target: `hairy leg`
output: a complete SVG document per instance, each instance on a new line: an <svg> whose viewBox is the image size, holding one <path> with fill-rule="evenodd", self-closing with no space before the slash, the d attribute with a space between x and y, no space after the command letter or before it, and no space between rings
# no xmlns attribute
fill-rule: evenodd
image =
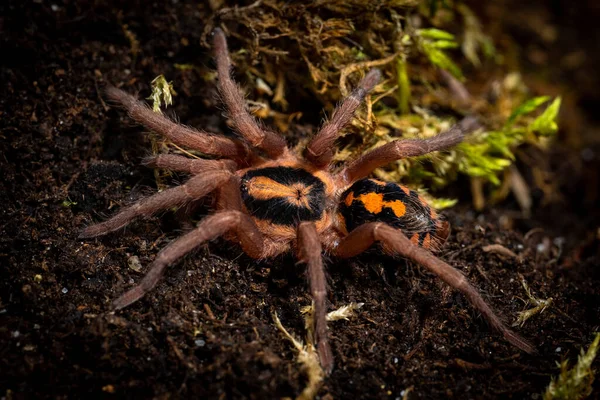
<svg viewBox="0 0 600 400"><path fill-rule="evenodd" d="M333 144L339 135L341 130L345 128L351 121L356 111L368 92L374 88L379 81L382 73L377 69L372 69L360 82L350 95L344 99L340 105L335 109L330 120L326 122L304 150L304 157L314 165L321 168L328 165L334 156Z"/></svg>
<svg viewBox="0 0 600 400"><path fill-rule="evenodd" d="M194 159L183 156L170 154L162 154L157 156L148 157L143 160L142 164L152 168L163 168L172 171L183 172L195 175L210 170L222 170L234 172L237 168L237 163L231 160L216 160Z"/></svg>
<svg viewBox="0 0 600 400"><path fill-rule="evenodd" d="M107 96L112 100L122 105L128 112L132 119L149 129L158 133L180 146L200 151L206 154L218 156L244 161L248 158L250 151L246 145L239 141L212 135L206 132L190 128L176 123L161 114L153 112L148 106L127 93L115 87L107 87L106 92Z"/></svg>
<svg viewBox="0 0 600 400"><path fill-rule="evenodd" d="M347 185L366 177L374 170L399 159L424 155L434 151L438 151L450 148L461 142L468 133L478 128L479 124L474 117L466 117L447 131L429 139L418 139L396 140L386 144L360 157L351 163L342 171L342 175Z"/></svg>
<svg viewBox="0 0 600 400"><path fill-rule="evenodd" d="M201 175L194 176L183 185L171 188L141 200L121 211L108 220L98 224L90 226L84 229L80 235L83 238L96 237L114 231L123 227L130 223L133 219L142 216L147 217L159 211L188 202L202 198L233 177L232 172L215 170L217 171L209 171Z"/></svg>
<svg viewBox="0 0 600 400"><path fill-rule="evenodd" d="M311 295L314 303L314 323L315 341L321 364L325 372L328 374L332 371L334 363L333 357L329 343L327 330L326 281L321 253L322 249L316 228L313 222L302 222L298 228L298 244L300 260L308 265L308 275L310 286Z"/></svg>
<svg viewBox="0 0 600 400"><path fill-rule="evenodd" d="M197 228L176 240L162 250L151 265L148 272L139 284L122 295L113 302L113 309L122 309L138 300L155 287L167 267L197 247L206 242L217 238L232 230L237 237L245 253L254 258L260 258L263 251L263 237L250 217L238 211L227 211L208 216L199 224Z"/></svg>
<svg viewBox="0 0 600 400"><path fill-rule="evenodd" d="M352 257L368 249L374 242L378 241L383 244L385 250L392 254L402 256L419 264L432 272L453 288L462 292L476 309L481 312L488 322L503 335L508 342L528 353L536 352L533 345L509 329L491 309L479 293L468 281L462 273L433 255L428 251L414 244L399 230L381 223L368 223L357 228L353 231L341 242L336 250L336 255L342 258Z"/></svg>
<svg viewBox="0 0 600 400"><path fill-rule="evenodd" d="M231 77L230 73L231 69L231 61L225 35L221 29L217 28L214 31L214 50L217 67L218 77L218 86L228 111L237 131L254 146L264 150L271 158L276 158L283 153L286 148L286 142L281 136L271 131L260 128L257 122L250 114L247 109L244 99L240 93L240 89Z"/></svg>

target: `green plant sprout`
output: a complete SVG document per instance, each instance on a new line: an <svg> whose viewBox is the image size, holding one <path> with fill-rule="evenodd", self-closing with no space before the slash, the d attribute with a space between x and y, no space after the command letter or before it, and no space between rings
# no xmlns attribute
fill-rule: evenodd
<svg viewBox="0 0 600 400"><path fill-rule="evenodd" d="M572 400L583 399L592 394L592 386L594 379L594 372L592 368L592 364L596 356L600 342L600 333L596 333L595 338L586 352L582 349L577 363L573 368L569 369L568 360L563 361L558 365L561 371L558 377L553 378L543 396L543 400Z"/></svg>
<svg viewBox="0 0 600 400"><path fill-rule="evenodd" d="M461 80L465 78L461 70L443 50L459 48L459 44L455 40L455 36L448 32L435 28L429 28L427 29L417 29L415 37L420 48L420 49L426 56L433 65L449 72L456 78Z"/></svg>

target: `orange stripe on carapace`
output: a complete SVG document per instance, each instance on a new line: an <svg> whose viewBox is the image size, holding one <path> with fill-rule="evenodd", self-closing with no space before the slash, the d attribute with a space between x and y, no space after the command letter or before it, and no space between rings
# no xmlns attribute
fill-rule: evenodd
<svg viewBox="0 0 600 400"><path fill-rule="evenodd" d="M374 192L362 194L355 198L352 191L345 199L346 206L350 207L353 201L357 200L361 202L367 211L373 214L380 214L384 207L392 209L395 216L399 218L405 215L406 211L406 206L401 200L387 201L383 200L384 195L381 193L374 193Z"/></svg>
<svg viewBox="0 0 600 400"><path fill-rule="evenodd" d="M285 185L265 176L258 176L250 179L246 185L249 195L258 200L268 200L278 198L284 198L292 204L310 209L309 199L308 196L313 186L307 186L300 182L289 185Z"/></svg>

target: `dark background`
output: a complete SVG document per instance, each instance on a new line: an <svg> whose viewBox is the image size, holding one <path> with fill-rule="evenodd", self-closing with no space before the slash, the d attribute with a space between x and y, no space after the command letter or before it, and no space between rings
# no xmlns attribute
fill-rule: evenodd
<svg viewBox="0 0 600 400"><path fill-rule="evenodd" d="M95 240L78 240L79 229L106 217L123 205L153 191L156 185L152 171L139 166L140 159L149 153L148 137L121 112L106 105L101 89L108 82L148 93L148 83L160 73L175 79L180 92L173 110L184 123L218 132L227 131L214 96L214 85L193 72L174 70L175 62L211 66L209 50L200 44L205 22L215 17L209 6L192 2L11 1L0 4L0 395L9 398L151 397L270 398L299 395L306 382L290 345L272 324L271 310L277 311L284 325L301 338L304 332L299 307L310 304L302 268L291 257L264 264L252 261L222 240L203 248L172 268L150 296L121 312L108 313L108 303L143 275L127 267L130 256L137 255L145 267L160 249L180 233L173 214L132 224L127 230ZM540 354L527 356L508 345L474 312L463 297L414 266L380 257L363 257L348 264L330 263L330 303L336 308L353 301L366 303L356 317L330 326L337 366L319 393L334 398L399 398L411 387L409 398L498 397L533 398L531 394L542 393L557 371L556 362L576 355L591 342L600 315L598 211L600 158L598 60L600 6L595 2L539 2L501 1L485 7L473 5L489 33L500 46L512 50L528 84L536 94L562 95L561 132L546 158L563 201L537 207L531 220L519 220L508 230L499 223L518 209L512 200L478 214L470 210L467 193L462 205L446 212L454 233L441 256L463 271L509 323L525 306L521 275L538 298L554 298L554 306L516 329L536 344ZM291 106L307 116L291 134L298 136L315 129L320 122L320 104L302 96ZM483 252L482 247L496 242L520 254L518 261ZM141 50L135 59L121 25L126 24L135 32Z"/></svg>

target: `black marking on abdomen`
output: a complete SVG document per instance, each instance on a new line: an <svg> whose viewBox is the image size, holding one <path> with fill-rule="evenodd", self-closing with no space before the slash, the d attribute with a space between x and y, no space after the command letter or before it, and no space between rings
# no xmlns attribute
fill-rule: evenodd
<svg viewBox="0 0 600 400"><path fill-rule="evenodd" d="M371 179L364 179L358 181L343 193L339 206L339 210L345 221L346 230L350 232L360 225L371 222L382 222L401 230L410 238L414 233L419 234L419 245L423 245L423 241L427 233L435 234L437 227L436 220L433 219L430 207L424 203L416 192L394 183L376 181ZM371 193L382 194L384 202L389 203L395 201L401 201L405 207L405 213L399 218L390 207L384 206L380 212L374 213L369 211L358 197ZM351 203L347 206L346 201L352 193Z"/></svg>
<svg viewBox="0 0 600 400"><path fill-rule="evenodd" d="M258 218L269 221L275 224L291 226L297 225L302 221L318 221L322 216L326 200L324 183L319 179L304 169L288 167L269 167L249 171L241 178L241 192L243 201L250 214ZM267 199L259 199L252 195L253 189L255 194L257 189L252 187L252 178L266 178L288 187L299 184L311 189L302 196L302 200L307 206L292 204L290 198L285 196L280 197L272 196Z"/></svg>

